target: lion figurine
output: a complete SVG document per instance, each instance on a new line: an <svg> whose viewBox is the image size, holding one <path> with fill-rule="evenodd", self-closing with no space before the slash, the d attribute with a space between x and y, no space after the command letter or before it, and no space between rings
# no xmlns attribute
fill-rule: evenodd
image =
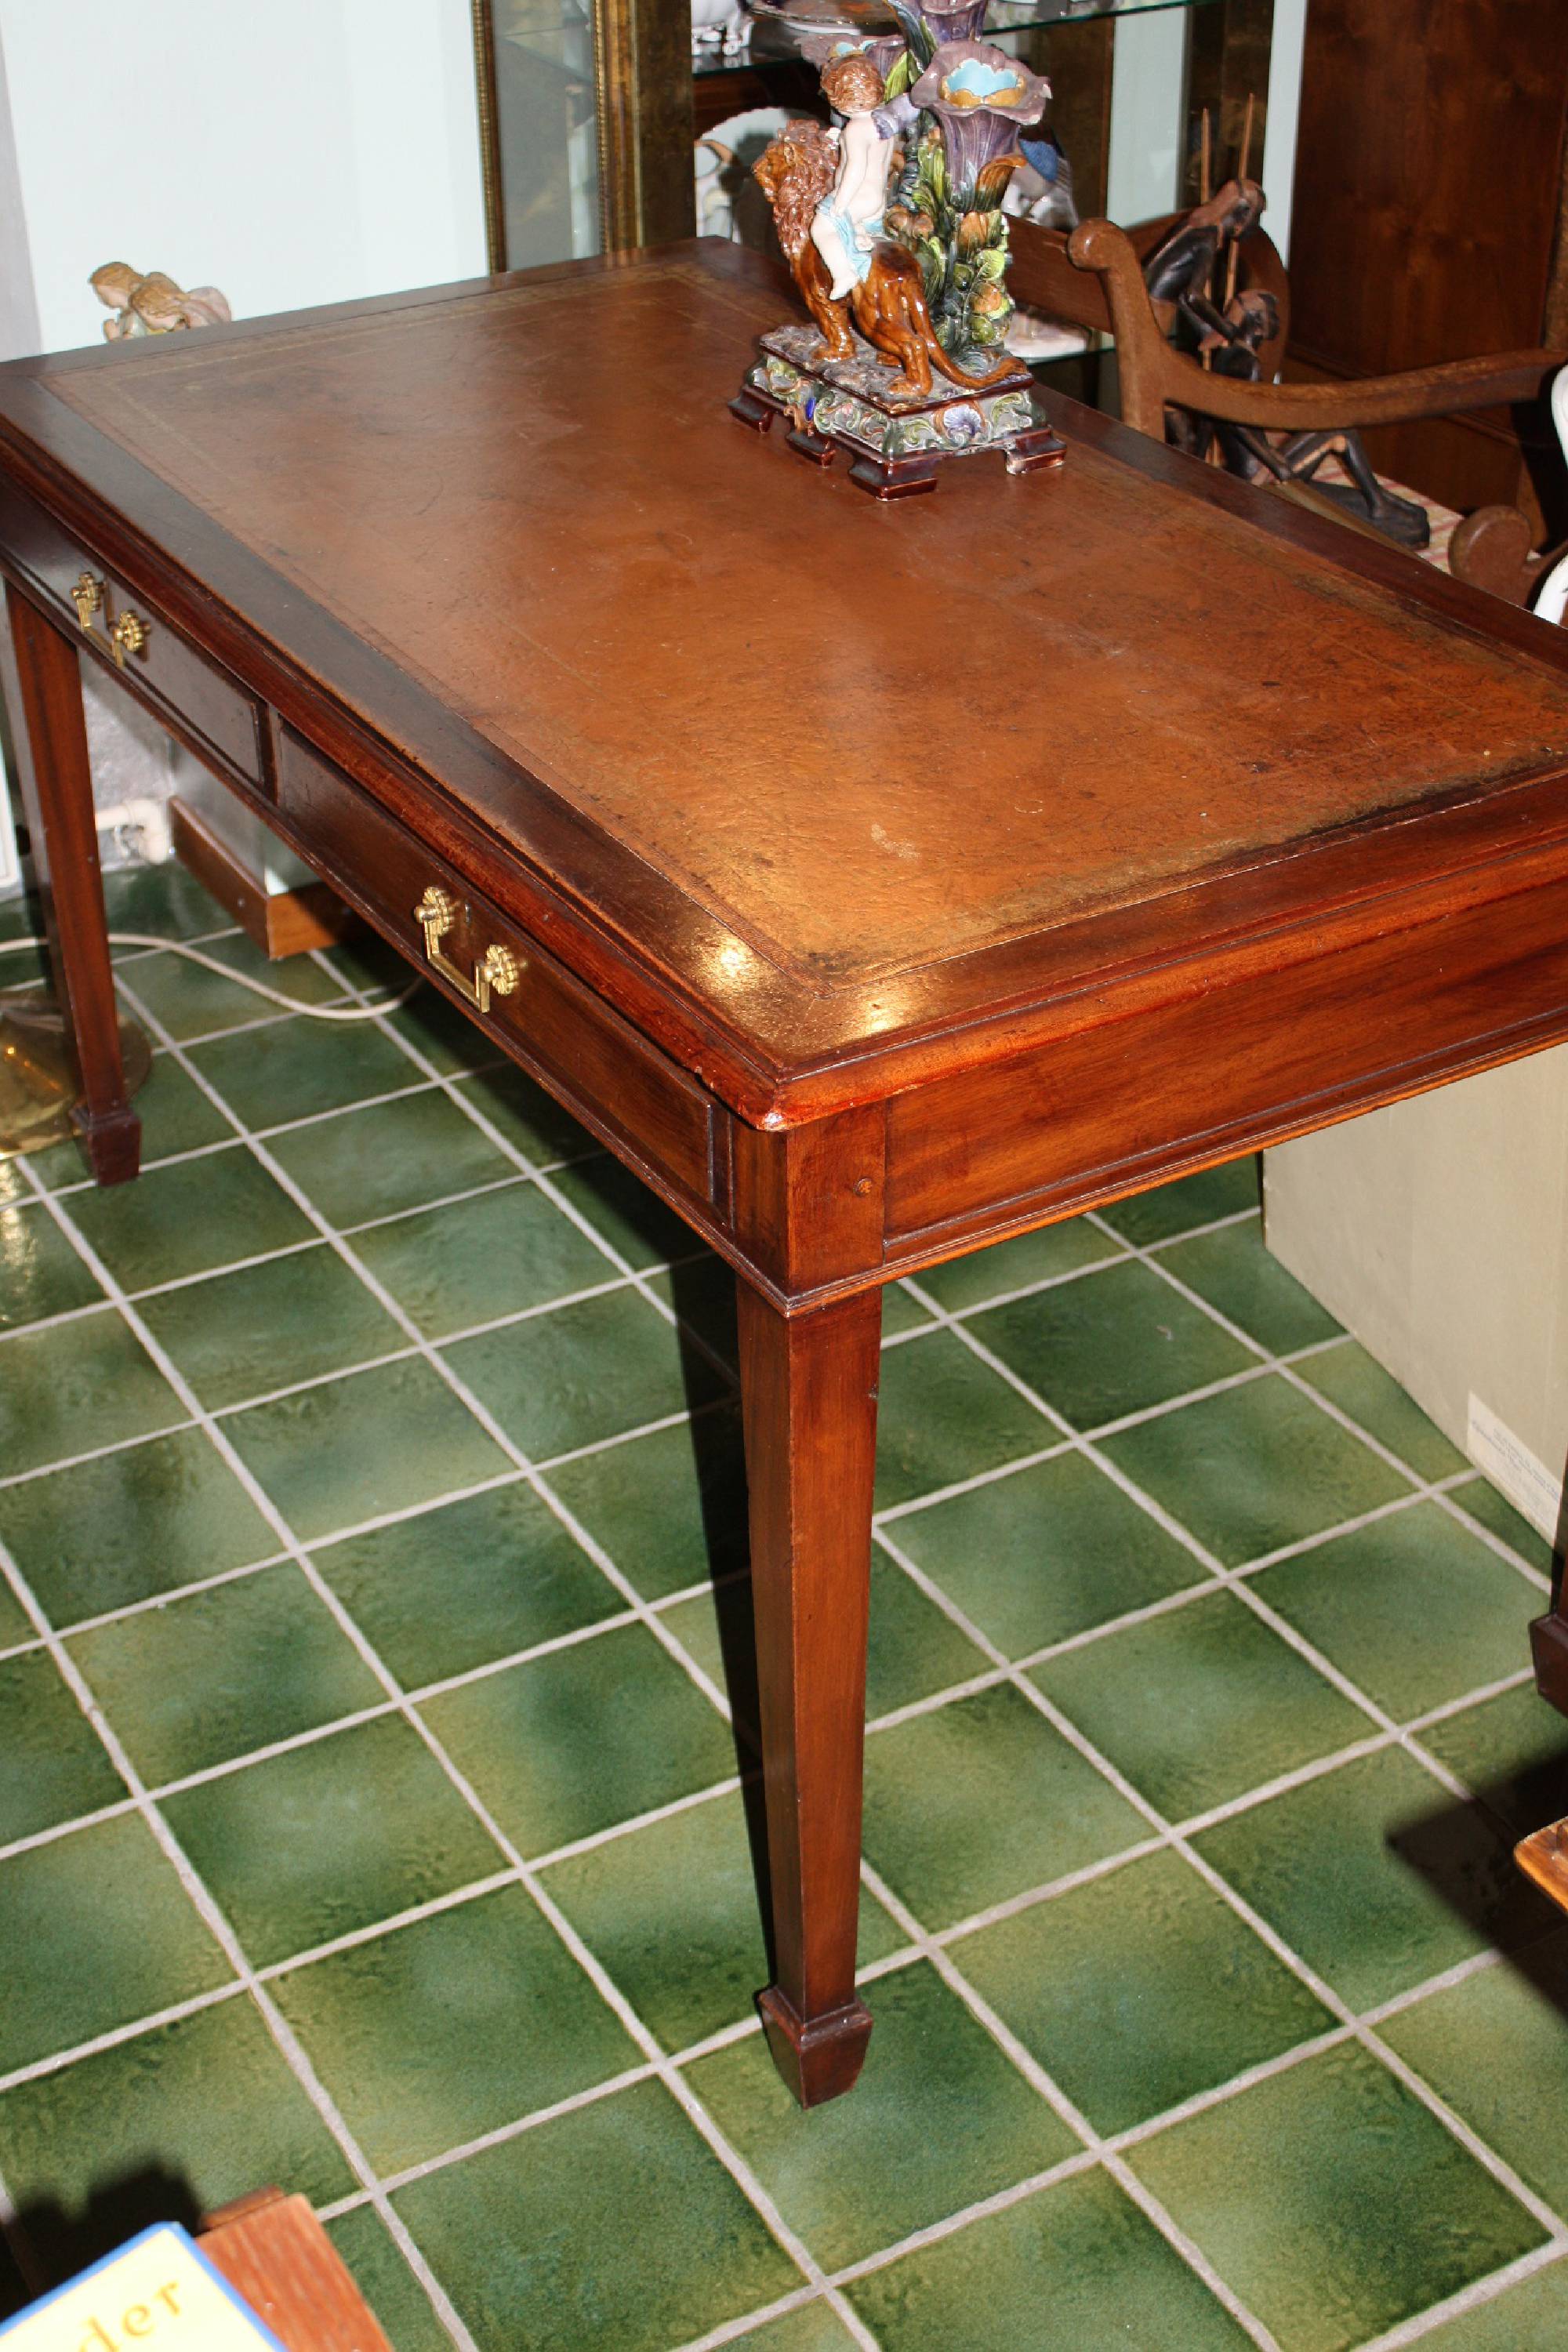
<svg viewBox="0 0 1568 2352"><path fill-rule="evenodd" d="M983 390L1014 373L1017 363L1007 358L978 377L963 373L942 346L930 319L918 257L906 247L883 239L873 247L868 273L843 301L832 299L827 266L810 235L817 207L833 187L838 165L837 143L819 121L805 119L790 122L754 165L753 173L772 207L780 243L805 305L822 335L828 359L850 359L856 349L849 320L883 362L900 371L905 386L921 396L931 394L934 372L967 391Z"/></svg>

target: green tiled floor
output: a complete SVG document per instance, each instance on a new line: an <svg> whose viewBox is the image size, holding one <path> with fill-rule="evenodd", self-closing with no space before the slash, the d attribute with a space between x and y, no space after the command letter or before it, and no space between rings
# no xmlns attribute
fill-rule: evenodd
<svg viewBox="0 0 1568 2352"><path fill-rule="evenodd" d="M121 961L157 1044L142 1184L98 1195L68 1150L0 1171L0 2212L14 2213L0 2310L160 2213L184 2218L268 2180L311 2197L401 2352L668 2352L738 2341L763 2352L1205 2352L1252 2344L1283 2352L1544 2352L1568 2339L1568 1937L1516 1874L1510 1840L1568 1807L1568 1731L1529 1687L1524 1628L1547 1590L1550 1551L1261 1248L1255 1170L1238 1164L940 1268L886 1295L860 1965L878 2030L855 2097L802 2117L768 2064L751 2000L768 1967L726 1696L753 1710L728 1278L557 1108L427 995L370 1029L325 1027L152 950ZM114 915L261 969L202 895L174 869L114 881ZM365 944L273 970L300 1003L329 1003L389 969Z"/></svg>

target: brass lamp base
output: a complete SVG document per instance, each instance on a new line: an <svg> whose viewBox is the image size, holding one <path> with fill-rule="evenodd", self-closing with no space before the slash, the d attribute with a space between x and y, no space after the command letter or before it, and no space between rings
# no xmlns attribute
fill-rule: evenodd
<svg viewBox="0 0 1568 2352"><path fill-rule="evenodd" d="M71 1113L79 1093L63 1016L52 999L40 993L7 999L0 1014L0 1159L33 1152L72 1137ZM136 1093L150 1074L152 1056L148 1037L138 1024L122 1017L119 1026L127 1094Z"/></svg>

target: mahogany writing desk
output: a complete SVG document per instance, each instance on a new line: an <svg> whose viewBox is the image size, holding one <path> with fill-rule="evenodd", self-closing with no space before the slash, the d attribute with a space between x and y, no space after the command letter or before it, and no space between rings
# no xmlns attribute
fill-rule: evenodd
<svg viewBox="0 0 1568 2352"><path fill-rule="evenodd" d="M854 1988L865 1643L881 1285L893 1276L1568 1036L1568 637L1413 562L1062 403L1060 474L1016 479L984 458L948 467L936 498L887 509L732 424L725 402L780 298L762 267L726 245L693 247L8 367L0 372L0 546L13 624L29 818L46 865L58 982L73 1015L85 1094L81 1136L102 1181L134 1174L138 1129L120 1079L79 686L83 654L142 701L736 1267L777 1980L762 2003L778 2063L807 2104L850 2086L871 2026ZM1568 1634L1548 1631L1554 1696L1567 1693Z"/></svg>

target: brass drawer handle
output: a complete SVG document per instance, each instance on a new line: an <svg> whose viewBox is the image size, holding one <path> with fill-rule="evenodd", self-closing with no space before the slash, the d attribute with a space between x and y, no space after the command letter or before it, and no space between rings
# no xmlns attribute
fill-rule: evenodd
<svg viewBox="0 0 1568 2352"><path fill-rule="evenodd" d="M524 966L506 946L491 943L475 966L471 982L444 953L440 942L457 919L458 904L449 892L437 886L427 887L413 914L423 930L426 957L480 1013L489 1011L491 994L506 998L517 991Z"/></svg>
<svg viewBox="0 0 1568 2352"><path fill-rule="evenodd" d="M127 656L142 652L147 644L149 632L146 624L132 611L127 610L119 616L110 632L110 645L116 666L124 669Z"/></svg>
<svg viewBox="0 0 1568 2352"><path fill-rule="evenodd" d="M80 628L86 634L90 634L94 615L103 605L104 596L103 584L88 571L84 570L69 592Z"/></svg>
<svg viewBox="0 0 1568 2352"><path fill-rule="evenodd" d="M140 653L145 648L149 635L148 626L138 614L129 609L122 613L107 630L107 642L116 666L123 670L127 656ZM93 617L101 611L108 622L107 593L104 583L84 569L68 593L83 634L93 635Z"/></svg>

